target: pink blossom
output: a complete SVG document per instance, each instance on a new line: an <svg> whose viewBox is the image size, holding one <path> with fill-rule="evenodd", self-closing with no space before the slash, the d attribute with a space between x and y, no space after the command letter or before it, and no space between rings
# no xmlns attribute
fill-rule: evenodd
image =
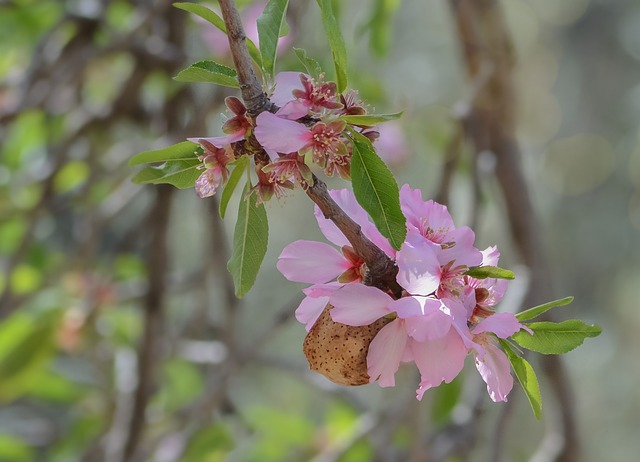
<svg viewBox="0 0 640 462"><path fill-rule="evenodd" d="M402 130L400 123L396 121L390 121L382 124L374 129L380 134L376 138L374 145L376 151L382 160L390 166L396 166L404 163L410 158L410 148L406 140L406 136Z"/></svg>
<svg viewBox="0 0 640 462"><path fill-rule="evenodd" d="M269 112L262 112L256 119L256 126L254 133L257 139L264 148L275 152L284 153L290 153L298 151L311 142L312 138L312 134L304 125L291 120L287 120Z"/></svg>
<svg viewBox="0 0 640 462"><path fill-rule="evenodd" d="M313 326L322 313L324 309L329 302L330 294L334 291L343 286L343 284L334 282L335 283L319 284L313 285L303 290L305 297L301 302L295 312L296 319L305 326L306 332L310 331Z"/></svg>
<svg viewBox="0 0 640 462"><path fill-rule="evenodd" d="M497 338L505 339L522 329L532 333L530 329L520 323L512 313L497 313L481 321L471 331L475 345L473 349L475 357L476 368L487 385L487 390L493 402L507 401L507 397L513 386L513 379L510 372L510 363L505 353L497 347Z"/></svg>
<svg viewBox="0 0 640 462"><path fill-rule="evenodd" d="M423 202L421 190L411 188L405 184L400 190L400 201L402 209L407 219L407 228L417 230L424 238L436 245L435 250L441 265L454 261L456 266L475 266L480 264L482 260L482 254L473 245L476 236L471 229L467 227L456 228L446 206L437 203L431 200Z"/></svg>
<svg viewBox="0 0 640 462"><path fill-rule="evenodd" d="M230 96L225 99L225 106L235 115L228 119L223 125L222 129L225 135L216 137L198 138L188 138L189 141L197 142L205 140L217 147L221 148L232 143L243 140L252 126L246 116L246 109L244 105L238 98Z"/></svg>
<svg viewBox="0 0 640 462"><path fill-rule="evenodd" d="M474 296L469 298L469 307L472 311L470 316L474 322L493 314L493 307L501 301L507 289L508 281L503 279L485 278L487 279L478 279L467 277L465 279L467 286ZM482 266L497 266L500 254L496 246L488 248L482 252L483 257Z"/></svg>
<svg viewBox="0 0 640 462"><path fill-rule="evenodd" d="M228 178L228 170L226 166L233 158L232 154L225 149L217 147L211 143L206 139L199 139L198 141L205 154L198 158L203 164L198 168L204 168L205 170L196 181L195 186L196 193L202 198L209 197L215 194L219 186L225 184Z"/></svg>

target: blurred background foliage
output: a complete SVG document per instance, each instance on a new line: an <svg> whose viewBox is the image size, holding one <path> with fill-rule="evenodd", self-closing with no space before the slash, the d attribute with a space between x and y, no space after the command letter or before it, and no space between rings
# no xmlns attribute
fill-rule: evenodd
<svg viewBox="0 0 640 462"><path fill-rule="evenodd" d="M268 204L271 230L269 251L255 287L244 299L235 301L225 269L234 213L223 223L217 218L216 200L200 200L193 191L132 185L127 160L136 152L162 147L190 136L219 135L223 99L233 91L204 84L184 85L171 78L189 63L207 57L230 64L223 37L203 22L161 0L1 0L0 11L0 461L338 461L343 462L429 460L489 460L503 407L492 404L473 373L414 401L415 371L401 369L396 389L338 387L309 372L301 347L305 329L292 318L302 288L286 281L274 268L279 251L293 239L320 239L309 199L298 191L285 200ZM501 2L515 44L518 132L527 177L544 226L538 230L548 250L557 296L575 295L576 301L563 314L602 324L605 334L567 356L585 461L634 460L640 451L639 331L638 288L640 279L640 4L634 0L505 0ZM406 111L400 123L388 127L379 149L399 179L434 195L445 155L458 126L455 116L470 94L447 1L355 0L337 2L348 47L351 84L379 112ZM519 274L502 309L518 310L527 277L510 240L490 155L479 163L480 211L475 210L468 147L464 148L451 193L450 208L458 224L476 222L479 247L496 244L502 249L503 265ZM553 427L557 405L543 379L544 414L542 423L535 422L519 389L512 392L513 412L504 440L507 461L544 460L545 448L557 444L551 431L539 446L546 427ZM291 0L288 21L292 31L280 49L279 70L301 70L290 45L303 47L327 69L333 68L314 2ZM263 6L241 0L248 31ZM447 456L450 445L468 437L466 456ZM471 436L464 433L473 413L481 413ZM330 186L347 187L336 179Z"/></svg>

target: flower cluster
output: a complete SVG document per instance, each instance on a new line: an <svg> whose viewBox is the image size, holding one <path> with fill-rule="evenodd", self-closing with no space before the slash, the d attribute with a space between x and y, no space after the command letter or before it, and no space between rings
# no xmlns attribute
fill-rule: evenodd
<svg viewBox="0 0 640 462"><path fill-rule="evenodd" d="M362 284L364 264L353 251L340 231L316 209L316 218L324 236L341 250L320 242L296 241L285 248L279 258L278 268L288 280L313 284L304 290L306 296L296 311L296 317L309 331L329 303L332 321L351 326L366 326L383 317L394 319L381 329L370 344L367 356L367 371L371 382L376 381L381 387L395 386L395 374L402 362L414 362L422 377L416 394L420 400L426 390L452 381L462 370L466 356L470 353L474 355L476 367L486 383L491 399L504 402L513 385L509 362L505 354L498 346L498 338L507 338L525 327L510 313L495 313L494 307L503 297L506 290L506 280L476 279L465 274L469 267L483 265L496 266L500 252L493 246L482 252L474 247L475 234L469 227L455 227L446 207L433 201L423 201L421 191L412 189L405 185L400 192L401 207L407 219L407 238L398 252L393 249L375 227L349 190L330 191L331 197L361 226L363 234L382 249L398 266L397 281L403 292L399 298L390 293Z"/></svg>
<svg viewBox="0 0 640 462"><path fill-rule="evenodd" d="M343 94L338 93L335 82L325 82L321 76L317 81L305 74L297 72L284 72L276 75L274 89L269 99L280 109L275 113L263 112L252 122L246 115L246 108L238 98L228 97L224 103L233 115L222 126L225 136L188 139L199 144L207 155L202 157L204 171L198 181L195 189L202 198L213 195L218 187L225 184L228 173L224 163L213 165L205 161L212 146L232 153L236 143L244 143L252 133L270 158L257 163L258 184L255 189L258 193L260 201L264 202L274 195L281 196L285 188L290 190L295 184L306 185L313 183L310 166L315 165L324 170L326 175L331 176L335 173L349 180L352 146L347 135L349 130L357 130L374 142L379 136L379 132L368 127L358 127L347 123L340 117L367 114L364 104L359 99L355 91L349 91Z"/></svg>

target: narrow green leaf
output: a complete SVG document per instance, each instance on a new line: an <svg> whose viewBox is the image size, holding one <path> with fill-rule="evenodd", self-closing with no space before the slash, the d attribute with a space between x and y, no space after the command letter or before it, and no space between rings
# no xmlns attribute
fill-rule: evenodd
<svg viewBox="0 0 640 462"><path fill-rule="evenodd" d="M542 409L542 401L538 381L534 370L530 364L516 353L508 342L499 338L500 343L504 350L509 360L518 380L522 387L528 399L536 419L540 420Z"/></svg>
<svg viewBox="0 0 640 462"><path fill-rule="evenodd" d="M188 3L174 3L173 5L178 8L192 13L197 15L204 19L216 27L224 33L227 34L226 26L223 19L215 12L199 4L186 2ZM250 39L246 37L246 41L250 56L255 63L260 67L262 67L262 60L258 49L254 42Z"/></svg>
<svg viewBox="0 0 640 462"><path fill-rule="evenodd" d="M248 181L244 191L243 198L240 202L239 211L234 233L233 251L227 266L233 278L236 296L241 297L247 293L253 285L267 249L268 237L268 224L266 211L263 204L257 205L257 194L248 195L251 186Z"/></svg>
<svg viewBox="0 0 640 462"><path fill-rule="evenodd" d="M492 278L503 279L508 279L510 280L515 279L515 275L512 271L497 267L493 266L479 266L469 268L464 274L472 277L478 279Z"/></svg>
<svg viewBox="0 0 640 462"><path fill-rule="evenodd" d="M259 39L259 43L263 66L265 72L268 76L273 77L274 73L278 41L282 27L286 24L285 20L286 12L288 5L288 0L270 0L265 7L262 14L257 20L257 24Z"/></svg>
<svg viewBox="0 0 640 462"><path fill-rule="evenodd" d="M568 305L574 301L574 297L566 297L561 299L553 301L540 305L531 308L516 314L516 318L521 322L529 320L534 318L548 311L553 308Z"/></svg>
<svg viewBox="0 0 640 462"><path fill-rule="evenodd" d="M399 119L402 115L402 111L397 113L389 114L378 114L356 115L348 115L340 117L340 119L350 124L363 127L369 127L377 125L384 122Z"/></svg>
<svg viewBox="0 0 640 462"><path fill-rule="evenodd" d="M196 159L190 160L169 161L160 166L156 167L149 166L144 168L133 177L132 181L137 184L170 184L180 189L192 188L203 171L197 168L202 163Z"/></svg>
<svg viewBox="0 0 640 462"><path fill-rule="evenodd" d="M338 92L342 93L346 89L348 84L347 67L347 56L345 43L341 33L338 21L333 9L332 0L316 0L321 10L322 22L331 50L335 69Z"/></svg>
<svg viewBox="0 0 640 462"><path fill-rule="evenodd" d="M532 335L523 330L513 335L512 339L524 348L544 354L563 354L571 351L581 345L586 338L592 337L596 337L601 334L602 329L596 325L589 325L579 320L568 320L560 323L546 322L541 322L533 323L526 325L535 333Z"/></svg>
<svg viewBox="0 0 640 462"><path fill-rule="evenodd" d="M237 74L235 70L220 64L213 61L204 60L195 63L178 73L173 79L184 82L205 82L235 88L239 88L239 84L237 78Z"/></svg>
<svg viewBox="0 0 640 462"><path fill-rule="evenodd" d="M129 166L135 166L149 163L183 160L192 160L202 153L196 154L196 150L201 150L197 144L189 141L183 141L183 142L176 144L157 150L148 151L140 153L132 157L129 161Z"/></svg>
<svg viewBox="0 0 640 462"><path fill-rule="evenodd" d="M306 69L308 74L315 79L319 78L320 74L322 74L322 69L319 63L314 59L308 56L306 50L299 48L293 48L293 49L296 56Z"/></svg>
<svg viewBox="0 0 640 462"><path fill-rule="evenodd" d="M242 176L245 172L247 168L249 160L248 161L248 156L244 155L228 165L236 164L234 168L221 195L219 210L220 217L224 219L229 201L239 182Z"/></svg>
<svg viewBox="0 0 640 462"><path fill-rule="evenodd" d="M399 250L406 236L406 220L401 210L399 200L399 189L393 176L385 164L376 153L369 139L354 130L350 135L353 143L353 153L351 163L351 174L354 193L358 202L367 212L382 235L388 239L393 248Z"/></svg>

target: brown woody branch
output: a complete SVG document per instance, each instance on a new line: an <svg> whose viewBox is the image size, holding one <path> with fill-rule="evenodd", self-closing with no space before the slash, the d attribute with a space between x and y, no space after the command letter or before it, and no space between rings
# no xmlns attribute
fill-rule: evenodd
<svg viewBox="0 0 640 462"><path fill-rule="evenodd" d="M332 220L349 241L356 252L365 262L368 268L368 273L365 279L365 283L387 291L397 292L399 287L395 280L397 268L394 262L385 253L362 234L360 226L347 215L330 196L324 183L314 176L314 184L306 188L306 193L318 206L326 218ZM264 111L272 111L276 109L264 93L255 73L246 44L246 36L234 0L219 0L221 11L225 23L232 56L237 72L243 99L249 115L253 117Z"/></svg>

